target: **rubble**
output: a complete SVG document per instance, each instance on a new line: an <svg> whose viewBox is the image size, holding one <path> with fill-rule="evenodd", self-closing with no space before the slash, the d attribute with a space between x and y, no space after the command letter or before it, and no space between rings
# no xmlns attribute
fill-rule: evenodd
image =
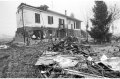
<svg viewBox="0 0 120 79"><path fill-rule="evenodd" d="M76 64L80 61L69 59L71 58L67 58L60 56L56 56L58 57L54 58L54 62L55 60L59 65L61 68L65 68L74 67L76 65L78 65Z"/></svg>
<svg viewBox="0 0 120 79"><path fill-rule="evenodd" d="M120 71L120 60L119 62L120 58L120 57L110 57L112 58L108 58L102 61L101 62L107 66L109 66L111 70L116 71Z"/></svg>
<svg viewBox="0 0 120 79"><path fill-rule="evenodd" d="M45 57L40 57L36 63L35 65L49 65L54 63L53 58L54 57L43 56Z"/></svg>
<svg viewBox="0 0 120 79"><path fill-rule="evenodd" d="M118 62L120 59L120 58L116 57L112 57L110 58L103 54L103 55L100 60L97 53L90 47L92 46L86 45L80 45L75 42L71 42L70 40L63 39L65 40L63 40L56 44L53 43L53 46L49 47L48 46L47 52L46 50L40 58L39 56L39 58L35 65L38 66L40 71L41 77L48 78L67 78L71 77L74 78L120 78L120 66L119 68L120 62ZM98 60L94 59L97 58Z"/></svg>
<svg viewBox="0 0 120 79"><path fill-rule="evenodd" d="M1 55L1 59L7 60L7 57L10 62L8 64L8 69L6 68L7 77L21 77L21 75L23 75L22 77L49 78L107 78L120 78L119 63L116 62L119 60L119 59L117 55L112 57L105 53L106 57L103 54L105 50L107 52L109 52L104 49L101 49L105 47L97 47L100 48L100 51L95 50L97 51L92 50L97 46L92 47L94 46L80 44L76 42L67 42L64 40L56 43L55 44L53 40L53 45L50 43L42 42L37 45L33 45L28 47L26 46L23 47L13 46L9 48L11 49L7 50L1 50L1 52L2 52L10 55L9 57L7 56L8 57L4 56ZM115 52L118 52L119 54L117 47L115 47ZM109 51L110 54L114 52ZM112 50L110 47L108 50ZM10 52L9 50L13 50ZM4 61L1 63L5 63ZM103 55L103 59L102 56L100 55ZM19 72L16 72L17 70ZM106 45L105 48L107 47ZM16 73L14 74L15 71ZM115 61L115 65L114 63ZM56 46L57 45L59 46ZM103 61L105 62L102 62ZM113 66L110 66L111 65ZM24 72L26 73L23 73Z"/></svg>
<svg viewBox="0 0 120 79"><path fill-rule="evenodd" d="M50 55L53 56L59 54L59 52L55 52L49 51L44 51L43 55L48 55L46 56Z"/></svg>
<svg viewBox="0 0 120 79"><path fill-rule="evenodd" d="M7 45L0 45L0 49L6 49L10 47Z"/></svg>
<svg viewBox="0 0 120 79"><path fill-rule="evenodd" d="M107 56L103 54L100 60L101 60L101 62L109 58Z"/></svg>

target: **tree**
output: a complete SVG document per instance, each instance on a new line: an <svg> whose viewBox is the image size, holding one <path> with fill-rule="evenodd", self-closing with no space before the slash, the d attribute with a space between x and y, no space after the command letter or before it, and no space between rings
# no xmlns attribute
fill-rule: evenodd
<svg viewBox="0 0 120 79"><path fill-rule="evenodd" d="M111 22L112 18L112 14L109 14L107 6L104 1L95 1L95 5L93 9L93 11L94 15L93 13L94 18L90 19L92 23L93 27L91 27L91 31L88 31L91 37L94 38L95 41L99 42L103 42L110 41L110 37L113 35L110 33L109 32L109 25Z"/></svg>
<svg viewBox="0 0 120 79"><path fill-rule="evenodd" d="M49 7L46 5L40 5L42 6L38 7L40 9L46 11Z"/></svg>
<svg viewBox="0 0 120 79"><path fill-rule="evenodd" d="M114 21L118 20L120 17L120 8L117 8L119 7L115 4L109 8L109 14L113 15L112 16L112 19L110 24L112 29L112 33L114 33Z"/></svg>
<svg viewBox="0 0 120 79"><path fill-rule="evenodd" d="M71 12L70 17L75 18L74 13L72 13Z"/></svg>

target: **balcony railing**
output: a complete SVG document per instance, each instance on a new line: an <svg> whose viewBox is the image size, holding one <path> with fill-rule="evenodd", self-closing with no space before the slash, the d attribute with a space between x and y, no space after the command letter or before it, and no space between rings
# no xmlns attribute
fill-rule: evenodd
<svg viewBox="0 0 120 79"><path fill-rule="evenodd" d="M67 29L67 25L63 24L65 25L59 25L58 28L61 29Z"/></svg>

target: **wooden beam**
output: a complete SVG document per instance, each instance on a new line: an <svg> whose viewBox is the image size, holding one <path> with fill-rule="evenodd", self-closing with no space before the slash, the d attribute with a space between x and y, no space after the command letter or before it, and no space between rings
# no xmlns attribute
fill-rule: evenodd
<svg viewBox="0 0 120 79"><path fill-rule="evenodd" d="M68 72L66 73L77 75L84 76L86 78L105 78L105 77L92 74L81 72L74 70L69 69L65 69L63 70Z"/></svg>

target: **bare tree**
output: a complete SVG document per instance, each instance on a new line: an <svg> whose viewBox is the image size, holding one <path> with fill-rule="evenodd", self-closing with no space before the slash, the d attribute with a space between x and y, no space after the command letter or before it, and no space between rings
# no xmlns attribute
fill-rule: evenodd
<svg viewBox="0 0 120 79"><path fill-rule="evenodd" d="M72 14L71 12L70 17L75 18L75 16L73 12Z"/></svg>
<svg viewBox="0 0 120 79"><path fill-rule="evenodd" d="M112 33L114 33L114 21L118 20L119 18L120 20L120 8L118 8L118 7L115 3L113 7L112 5L109 9L109 14L110 14L112 18L111 19L110 25L112 29Z"/></svg>
<svg viewBox="0 0 120 79"><path fill-rule="evenodd" d="M87 17L86 27L86 31L87 35L86 38L87 36L86 42L88 42L88 34L89 22Z"/></svg>
<svg viewBox="0 0 120 79"><path fill-rule="evenodd" d="M120 8L118 8L118 7L115 3L114 6L110 7L110 11L109 11L111 15L112 13L112 21L114 21L120 18Z"/></svg>
<svg viewBox="0 0 120 79"><path fill-rule="evenodd" d="M86 42L88 42L88 38L89 34L88 33L88 29L90 26L89 22L90 18L90 16L88 16L92 13L89 11L85 13L87 15L84 16L84 20L86 31Z"/></svg>
<svg viewBox="0 0 120 79"><path fill-rule="evenodd" d="M88 42L88 39L89 35L88 31L91 26L90 19L91 18L93 17L92 7L89 7L89 9L85 9L83 10L84 14L83 12L83 18L85 26L86 33L85 31L86 35L86 42Z"/></svg>

